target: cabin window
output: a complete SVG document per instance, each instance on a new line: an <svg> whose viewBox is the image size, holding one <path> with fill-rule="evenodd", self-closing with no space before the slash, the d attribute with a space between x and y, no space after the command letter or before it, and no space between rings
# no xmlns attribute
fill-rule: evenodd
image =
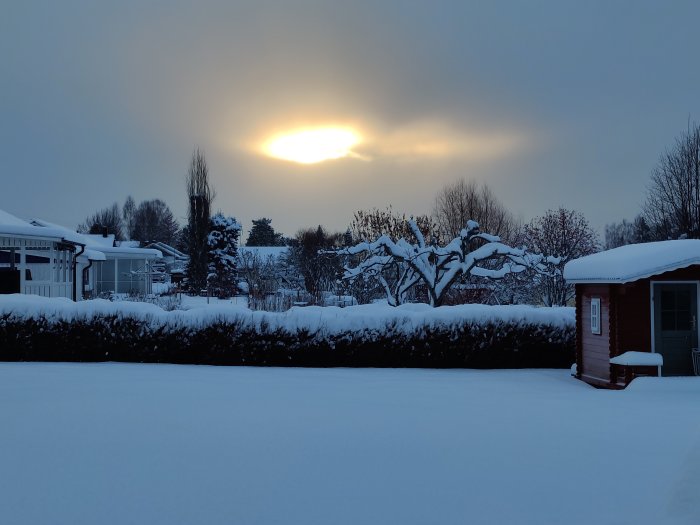
<svg viewBox="0 0 700 525"><path fill-rule="evenodd" d="M591 310L590 314L591 328L591 332L594 334L601 334L601 327L600 298L591 298Z"/></svg>

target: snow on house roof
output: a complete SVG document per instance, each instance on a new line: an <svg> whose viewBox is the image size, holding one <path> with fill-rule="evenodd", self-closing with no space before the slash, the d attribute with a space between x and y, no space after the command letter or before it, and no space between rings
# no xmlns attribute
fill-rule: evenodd
<svg viewBox="0 0 700 525"><path fill-rule="evenodd" d="M158 241L148 244L147 248L152 248L160 250L164 254L175 257L177 259L185 260L190 258L187 255L168 244Z"/></svg>
<svg viewBox="0 0 700 525"><path fill-rule="evenodd" d="M159 250L142 248L125 247L120 246L116 247L98 247L99 250L109 257L110 255L114 258L132 258L130 259L143 258L149 259L158 258L162 258L162 254Z"/></svg>
<svg viewBox="0 0 700 525"><path fill-rule="evenodd" d="M564 278L570 283L626 283L697 264L700 265L700 240L674 240L628 245L594 254L571 261L566 264L564 271Z"/></svg>
<svg viewBox="0 0 700 525"><path fill-rule="evenodd" d="M0 209L0 225L26 226L27 222L23 220Z"/></svg>
<svg viewBox="0 0 700 525"><path fill-rule="evenodd" d="M0 209L0 233L8 235L13 235L23 237L31 237L61 241L67 241L72 243L83 244L75 232L65 231L61 229L53 227L44 227L32 224L29 222L18 218Z"/></svg>
<svg viewBox="0 0 700 525"><path fill-rule="evenodd" d="M90 244L94 246L106 247L110 247L114 246L115 237L114 234L107 234L106 236L101 234L82 234L85 238L89 240Z"/></svg>
<svg viewBox="0 0 700 525"><path fill-rule="evenodd" d="M29 222L33 227L37 227L42 229L51 230L58 232L63 236L63 238L72 242L85 245L86 246L93 244L86 235L78 233L75 231L60 225L41 219L33 218Z"/></svg>
<svg viewBox="0 0 700 525"><path fill-rule="evenodd" d="M141 242L137 240L125 240L123 241L117 241L116 244L117 246L127 248L140 248L141 244Z"/></svg>
<svg viewBox="0 0 700 525"><path fill-rule="evenodd" d="M85 249L84 253L83 253L77 258L80 260L105 261L106 257L104 253L100 251L89 249Z"/></svg>
<svg viewBox="0 0 700 525"><path fill-rule="evenodd" d="M77 233L65 227L48 222L41 219L32 219L33 227L42 230L55 230L61 232L65 238L83 244L94 251L99 251L109 258L143 258L150 259L163 257L161 252L157 250L136 248L128 246L122 246L116 247L112 246L114 238L111 234L106 237L102 235L88 234L83 234ZM95 260L106 260L104 259L92 259Z"/></svg>

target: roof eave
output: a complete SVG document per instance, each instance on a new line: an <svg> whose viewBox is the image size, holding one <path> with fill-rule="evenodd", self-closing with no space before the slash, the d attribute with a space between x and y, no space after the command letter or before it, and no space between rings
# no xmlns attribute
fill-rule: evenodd
<svg viewBox="0 0 700 525"><path fill-rule="evenodd" d="M618 278L598 278L594 277L590 278L565 279L567 283L572 284L623 284L660 275L672 271L689 267L695 265L700 265L700 259L693 259L656 268L652 271L639 274L628 275Z"/></svg>

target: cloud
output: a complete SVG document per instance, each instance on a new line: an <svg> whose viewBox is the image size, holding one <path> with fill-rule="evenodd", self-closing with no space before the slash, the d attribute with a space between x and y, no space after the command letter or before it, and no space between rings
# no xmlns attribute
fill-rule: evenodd
<svg viewBox="0 0 700 525"><path fill-rule="evenodd" d="M511 131L497 131L489 129L462 129L447 122L435 119L428 119L407 123L396 127L364 125L356 122L350 125L331 127L321 122L315 125L309 125L300 132L288 127L286 131L269 134L274 137L297 138L330 129L344 129L354 137L352 147L343 147L343 155L328 155L323 158L336 160L343 157L347 157L364 161L407 162L438 160L463 160L469 162L481 162L496 159L503 159L534 146L535 140L522 133ZM239 141L237 150L247 150L255 154L270 156L269 148L270 138L254 139L245 138ZM304 144L291 143L298 151L299 155L303 154ZM294 151L284 155L270 155L279 158L292 158Z"/></svg>
<svg viewBox="0 0 700 525"><path fill-rule="evenodd" d="M532 145L532 139L528 140L522 133L487 130L463 129L443 121L427 120L411 123L395 129L391 129L372 139L367 145L367 152L369 156L405 162L434 159L462 159L468 161L482 161L507 157Z"/></svg>

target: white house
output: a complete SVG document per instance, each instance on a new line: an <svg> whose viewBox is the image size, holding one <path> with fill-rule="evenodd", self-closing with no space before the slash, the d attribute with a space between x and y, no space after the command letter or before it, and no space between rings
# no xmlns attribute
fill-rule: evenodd
<svg viewBox="0 0 700 525"><path fill-rule="evenodd" d="M125 294L129 293L144 294L152 294L153 271L152 266L155 261L161 259L162 255L159 250L138 248L128 244L117 247L113 235L80 234L58 225L39 219L34 219L30 222L35 226L65 232L86 247L88 254L82 261L79 256L80 270L80 289L83 297L96 296L113 293Z"/></svg>
<svg viewBox="0 0 700 525"><path fill-rule="evenodd" d="M75 234L53 228L44 228L32 225L0 209L0 293L13 293L34 294L49 297L64 297L76 300L80 297L77 277L79 271L78 259L85 256L85 246Z"/></svg>
<svg viewBox="0 0 700 525"><path fill-rule="evenodd" d="M172 246L162 242L154 242L147 245L146 248L158 250L162 253L162 270L164 273L163 278L165 279L169 277L172 283L180 282L184 275L186 267L189 261L189 256L180 251Z"/></svg>

